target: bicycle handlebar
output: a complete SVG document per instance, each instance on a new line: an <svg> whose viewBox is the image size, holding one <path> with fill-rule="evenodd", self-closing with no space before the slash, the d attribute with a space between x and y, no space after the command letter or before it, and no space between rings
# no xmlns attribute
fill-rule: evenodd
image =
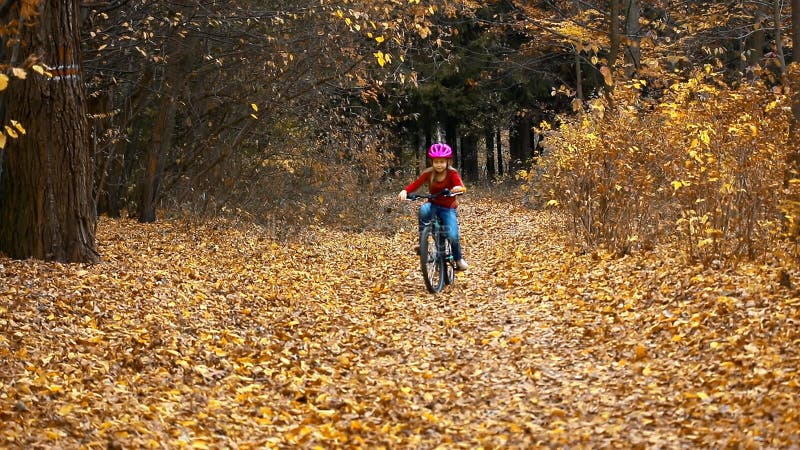
<svg viewBox="0 0 800 450"><path fill-rule="evenodd" d="M419 199L433 199L441 197L454 197L458 195L461 195L465 192L452 192L448 189L445 189L436 194L408 194L406 198L411 201Z"/></svg>

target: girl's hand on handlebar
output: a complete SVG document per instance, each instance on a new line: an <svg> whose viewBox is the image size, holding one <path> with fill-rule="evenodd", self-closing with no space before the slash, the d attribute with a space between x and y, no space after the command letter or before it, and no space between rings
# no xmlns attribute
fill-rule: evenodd
<svg viewBox="0 0 800 450"><path fill-rule="evenodd" d="M398 195L398 197L401 201L405 201L407 199L408 195L407 191L406 190L402 190Z"/></svg>
<svg viewBox="0 0 800 450"><path fill-rule="evenodd" d="M466 188L462 186L455 186L449 191L453 194L460 194L466 192Z"/></svg>

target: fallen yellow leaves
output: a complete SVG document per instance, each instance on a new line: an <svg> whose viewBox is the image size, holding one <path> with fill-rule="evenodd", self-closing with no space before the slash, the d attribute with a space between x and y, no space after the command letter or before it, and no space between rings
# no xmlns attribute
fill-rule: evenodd
<svg viewBox="0 0 800 450"><path fill-rule="evenodd" d="M460 213L465 252L473 267L442 295L427 295L418 274L413 232L391 235L310 228L286 243L266 238L257 227L226 224L192 225L169 221L153 225L102 219L98 238L105 262L92 267L0 259L0 439L0 447L133 448L434 448L638 447L798 446L798 388L798 293L774 283L777 266L748 266L720 273L681 265L670 248L624 258L568 252L561 233L563 220L555 210L529 211L475 196L465 200ZM412 211L397 226L414 231Z"/></svg>

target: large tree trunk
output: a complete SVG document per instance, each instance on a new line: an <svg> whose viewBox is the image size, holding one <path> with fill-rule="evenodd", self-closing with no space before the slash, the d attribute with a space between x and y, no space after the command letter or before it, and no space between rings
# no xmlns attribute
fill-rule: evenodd
<svg viewBox="0 0 800 450"><path fill-rule="evenodd" d="M782 21L782 7L783 3L782 0L773 0L773 17L775 37L775 42L776 52L780 66L781 76L784 77L786 73L786 63L783 46Z"/></svg>
<svg viewBox="0 0 800 450"><path fill-rule="evenodd" d="M639 0L626 0L626 12L625 33L626 37L625 66L625 71L628 78L631 78L641 67L641 28L640 23L641 10L639 4Z"/></svg>
<svg viewBox="0 0 800 450"><path fill-rule="evenodd" d="M612 72L617 60L619 48L621 40L620 37L620 22L619 18L620 14L620 0L610 0L611 11L609 35L610 41L610 47L608 59L608 65Z"/></svg>
<svg viewBox="0 0 800 450"><path fill-rule="evenodd" d="M621 43L620 22L620 0L610 0L611 12L609 34L610 46L608 58L608 69L612 75L610 78L604 76L605 80L603 87L604 96L609 105L609 109L613 109L613 100L612 95L614 87L613 84L613 77L614 70L618 57L619 48Z"/></svg>
<svg viewBox="0 0 800 450"><path fill-rule="evenodd" d="M80 69L80 51L78 22L79 0L45 0L34 24L21 28L20 55L36 55L51 68L54 76L50 79L31 72L25 80L15 80L3 99L6 118L18 120L27 130L27 134L11 141L5 155L0 183L0 250L15 258L34 258L66 262L95 262L100 259L95 246L96 215L91 193L92 181L86 100Z"/></svg>
<svg viewBox="0 0 800 450"><path fill-rule="evenodd" d="M169 42L168 60L157 117L145 157L145 171L141 186L138 216L139 222L154 222L156 218L156 206L166 158L172 146L175 126L175 118L177 110L176 98L179 94L179 84L189 52L197 47L197 39L191 39L187 42L177 37L173 37ZM192 8L189 3L181 9L182 17L190 17Z"/></svg>
<svg viewBox="0 0 800 450"><path fill-rule="evenodd" d="M142 186L138 215L138 220L143 223L156 222L156 207L158 191L162 176L164 165L164 159L172 144L175 118L177 106L169 90L162 98L159 108L159 113L156 121L151 140L147 147L145 174Z"/></svg>

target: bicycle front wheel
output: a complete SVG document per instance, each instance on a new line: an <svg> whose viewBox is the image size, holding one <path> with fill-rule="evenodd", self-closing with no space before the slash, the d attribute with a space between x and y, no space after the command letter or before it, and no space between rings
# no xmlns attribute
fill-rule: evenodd
<svg viewBox="0 0 800 450"><path fill-rule="evenodd" d="M430 225L422 230L420 238L420 265L425 285L429 292L434 293L438 293L443 289L445 281L444 272L444 261L440 258L435 239L435 234Z"/></svg>
<svg viewBox="0 0 800 450"><path fill-rule="evenodd" d="M440 253L442 254L443 263L444 281L446 285L452 285L455 281L455 267L453 258L452 247L451 241L447 237L443 236L441 238L444 244L444 251Z"/></svg>

